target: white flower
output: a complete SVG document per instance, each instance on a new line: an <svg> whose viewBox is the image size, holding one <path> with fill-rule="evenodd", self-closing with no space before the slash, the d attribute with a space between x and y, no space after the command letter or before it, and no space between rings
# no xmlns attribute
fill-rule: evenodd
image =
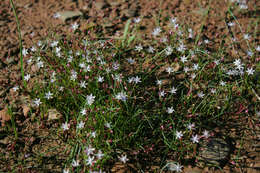
<svg viewBox="0 0 260 173"><path fill-rule="evenodd" d="M244 34L243 37L245 40L249 40L251 36L248 34Z"/></svg>
<svg viewBox="0 0 260 173"><path fill-rule="evenodd" d="M193 64L193 70L198 70L199 69L199 65L197 64Z"/></svg>
<svg viewBox="0 0 260 173"><path fill-rule="evenodd" d="M87 164L86 162L86 164L91 166L91 164L92 166L94 162L95 164L94 157L95 156L90 157L89 155L88 159L86 159Z"/></svg>
<svg viewBox="0 0 260 173"><path fill-rule="evenodd" d="M157 80L157 85L161 86L160 85L162 84L162 80Z"/></svg>
<svg viewBox="0 0 260 173"><path fill-rule="evenodd" d="M129 58L127 59L128 63L132 64L135 63L135 60L131 59L133 58Z"/></svg>
<svg viewBox="0 0 260 173"><path fill-rule="evenodd" d="M59 42L58 41L54 41L49 45L52 47L56 47L57 46Z"/></svg>
<svg viewBox="0 0 260 173"><path fill-rule="evenodd" d="M72 165L74 167L78 167L79 165L79 160L74 160L73 158Z"/></svg>
<svg viewBox="0 0 260 173"><path fill-rule="evenodd" d="M175 87L172 87L170 91L171 94L175 94L177 90Z"/></svg>
<svg viewBox="0 0 260 173"><path fill-rule="evenodd" d="M115 62L116 63L113 63L112 67L114 70L118 70L120 66L119 63Z"/></svg>
<svg viewBox="0 0 260 173"><path fill-rule="evenodd" d="M172 114L175 110L174 111L173 107L168 107L167 109L167 113L170 114Z"/></svg>
<svg viewBox="0 0 260 173"><path fill-rule="evenodd" d="M206 95L202 92L198 92L198 94L197 94L199 98L202 98Z"/></svg>
<svg viewBox="0 0 260 173"><path fill-rule="evenodd" d="M102 83L104 81L104 77L100 76L98 78L98 82Z"/></svg>
<svg viewBox="0 0 260 173"><path fill-rule="evenodd" d="M182 170L183 166L178 163L172 163L168 164L168 167L170 171L182 172Z"/></svg>
<svg viewBox="0 0 260 173"><path fill-rule="evenodd" d="M19 86L16 86L12 88L15 93L18 89L19 91Z"/></svg>
<svg viewBox="0 0 260 173"><path fill-rule="evenodd" d="M128 83L132 83L134 81L134 77L129 77L128 79Z"/></svg>
<svg viewBox="0 0 260 173"><path fill-rule="evenodd" d="M157 27L153 30L152 35L155 36L156 36L160 34L161 30L161 28L159 27Z"/></svg>
<svg viewBox="0 0 260 173"><path fill-rule="evenodd" d="M204 131L202 136L205 138L207 138L211 135L209 135L209 131L205 130Z"/></svg>
<svg viewBox="0 0 260 173"><path fill-rule="evenodd" d="M184 67L184 72L186 73L190 70L189 67Z"/></svg>
<svg viewBox="0 0 260 173"><path fill-rule="evenodd" d="M119 157L120 161L124 163L125 163L129 160L126 155L121 155L123 156Z"/></svg>
<svg viewBox="0 0 260 173"><path fill-rule="evenodd" d="M43 67L43 63L44 64L42 61L38 61L40 62L37 62L37 67L39 68Z"/></svg>
<svg viewBox="0 0 260 173"><path fill-rule="evenodd" d="M24 76L24 80L29 81L30 77L31 77L30 74L26 74L28 75Z"/></svg>
<svg viewBox="0 0 260 173"><path fill-rule="evenodd" d="M187 57L186 56L182 56L181 58L181 62L185 63L186 61L187 63Z"/></svg>
<svg viewBox="0 0 260 173"><path fill-rule="evenodd" d="M53 18L57 19L55 18L60 18L62 16L58 13L55 13L53 16Z"/></svg>
<svg viewBox="0 0 260 173"><path fill-rule="evenodd" d="M235 23L233 22L229 22L228 25L229 26L231 27L235 25Z"/></svg>
<svg viewBox="0 0 260 173"><path fill-rule="evenodd" d="M220 60L214 60L214 62L217 66L218 65L220 64Z"/></svg>
<svg viewBox="0 0 260 173"><path fill-rule="evenodd" d="M159 96L162 97L164 97L166 94L164 90L163 90L159 92Z"/></svg>
<svg viewBox="0 0 260 173"><path fill-rule="evenodd" d="M94 139L96 136L96 131L92 132L91 131L91 135Z"/></svg>
<svg viewBox="0 0 260 173"><path fill-rule="evenodd" d="M222 81L220 83L221 86L225 86L226 84L226 82Z"/></svg>
<svg viewBox="0 0 260 173"><path fill-rule="evenodd" d="M61 47L56 47L55 50L56 53L60 53L61 49Z"/></svg>
<svg viewBox="0 0 260 173"><path fill-rule="evenodd" d="M141 78L137 76L134 78L133 79L133 80L136 84L141 82Z"/></svg>
<svg viewBox="0 0 260 173"><path fill-rule="evenodd" d="M182 43L180 43L179 47L176 49L180 52L184 52L186 50L186 46Z"/></svg>
<svg viewBox="0 0 260 173"><path fill-rule="evenodd" d="M81 89L82 88L86 88L86 82L85 81L81 81L80 84Z"/></svg>
<svg viewBox="0 0 260 173"><path fill-rule="evenodd" d="M23 56L27 56L28 52L29 51L25 48L23 48L22 52Z"/></svg>
<svg viewBox="0 0 260 173"><path fill-rule="evenodd" d="M193 123L189 123L187 126L187 127L189 130L193 130L195 128L195 124Z"/></svg>
<svg viewBox="0 0 260 173"><path fill-rule="evenodd" d="M183 135L182 131L176 131L176 139L181 139Z"/></svg>
<svg viewBox="0 0 260 173"><path fill-rule="evenodd" d="M86 115L86 110L87 109L83 108L80 113L83 115Z"/></svg>
<svg viewBox="0 0 260 173"><path fill-rule="evenodd" d="M45 92L45 98L49 100L49 99L53 98L52 95L53 95L49 90L46 94Z"/></svg>
<svg viewBox="0 0 260 173"><path fill-rule="evenodd" d="M195 135L193 135L191 139L193 143L199 143L199 139L198 135L193 136Z"/></svg>
<svg viewBox="0 0 260 173"><path fill-rule="evenodd" d="M74 30L78 29L79 25L76 23L75 23L71 25L71 28Z"/></svg>
<svg viewBox="0 0 260 173"><path fill-rule="evenodd" d="M196 74L192 73L191 76L192 79L195 79L196 78Z"/></svg>
<svg viewBox="0 0 260 173"><path fill-rule="evenodd" d="M95 99L95 98L96 97L91 94L87 96L87 103L88 105L92 105Z"/></svg>
<svg viewBox="0 0 260 173"><path fill-rule="evenodd" d="M37 51L36 50L36 49L33 45L30 50L33 52Z"/></svg>
<svg viewBox="0 0 260 173"><path fill-rule="evenodd" d="M62 127L64 131L69 130L69 126L67 122L66 122L62 124Z"/></svg>
<svg viewBox="0 0 260 173"><path fill-rule="evenodd" d="M73 70L72 70L71 74L71 78L70 76L71 80L75 81L77 78L77 72Z"/></svg>
<svg viewBox="0 0 260 173"><path fill-rule="evenodd" d="M253 52L251 51L247 51L247 55L251 57L253 56Z"/></svg>
<svg viewBox="0 0 260 173"><path fill-rule="evenodd" d="M235 67L236 66L240 66L241 64L241 60L240 59L236 59L234 62Z"/></svg>
<svg viewBox="0 0 260 173"><path fill-rule="evenodd" d="M40 101L40 97L39 99L35 99L33 102L34 105L38 107L42 102Z"/></svg>
<svg viewBox="0 0 260 173"><path fill-rule="evenodd" d="M104 125L106 126L104 127L111 128L111 123L106 122Z"/></svg>
<svg viewBox="0 0 260 173"><path fill-rule="evenodd" d="M150 53L154 53L154 49L155 50L152 46L149 46L148 51Z"/></svg>
<svg viewBox="0 0 260 173"><path fill-rule="evenodd" d="M143 48L141 44L139 44L139 45L135 47L135 50L139 52L142 50L143 50Z"/></svg>
<svg viewBox="0 0 260 173"><path fill-rule="evenodd" d="M216 89L214 88L213 88L210 90L212 94L215 94L216 93Z"/></svg>
<svg viewBox="0 0 260 173"><path fill-rule="evenodd" d="M178 19L174 17L173 18L172 17L170 21L174 26L176 24L177 20Z"/></svg>
<svg viewBox="0 0 260 173"><path fill-rule="evenodd" d="M133 19L134 23L138 23L142 20L139 18L140 17L136 18Z"/></svg>
<svg viewBox="0 0 260 173"><path fill-rule="evenodd" d="M171 46L167 46L165 50L165 54L168 56L172 54L173 50Z"/></svg>
<svg viewBox="0 0 260 173"><path fill-rule="evenodd" d="M250 68L248 68L246 72L249 74L247 75L253 75L255 71L255 69L254 71L252 67Z"/></svg>
<svg viewBox="0 0 260 173"><path fill-rule="evenodd" d="M67 169L69 168L65 169L64 168L63 173L69 173L69 169Z"/></svg>
<svg viewBox="0 0 260 173"><path fill-rule="evenodd" d="M97 158L100 159L104 156L104 155L100 149L96 155Z"/></svg>
<svg viewBox="0 0 260 173"><path fill-rule="evenodd" d="M256 49L256 51L260 52L260 46L257 46Z"/></svg>
<svg viewBox="0 0 260 173"><path fill-rule="evenodd" d="M95 148L92 148L91 144L89 147L86 147L85 151L88 156L92 154L93 154L93 153L95 150Z"/></svg>
<svg viewBox="0 0 260 173"><path fill-rule="evenodd" d="M173 68L171 67L167 67L166 70L166 72L170 73L169 74L174 72Z"/></svg>
<svg viewBox="0 0 260 173"><path fill-rule="evenodd" d="M118 93L115 97L118 101L119 100L126 101L127 99L127 95L123 92Z"/></svg>
<svg viewBox="0 0 260 173"><path fill-rule="evenodd" d="M80 129L84 128L85 123L82 121L80 121L80 122L77 126L78 129Z"/></svg>

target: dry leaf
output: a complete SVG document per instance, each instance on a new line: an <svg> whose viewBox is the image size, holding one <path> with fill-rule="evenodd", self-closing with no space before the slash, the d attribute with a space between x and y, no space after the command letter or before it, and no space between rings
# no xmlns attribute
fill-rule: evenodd
<svg viewBox="0 0 260 173"><path fill-rule="evenodd" d="M61 118L63 116L55 109L50 109L47 111L48 121L52 120L56 120Z"/></svg>
<svg viewBox="0 0 260 173"><path fill-rule="evenodd" d="M27 104L23 104L22 107L24 116L27 117L30 110L30 108L31 107L27 106Z"/></svg>
<svg viewBox="0 0 260 173"><path fill-rule="evenodd" d="M0 111L0 120L2 124L3 127L5 123L5 122L10 120L11 118L9 114L8 113L8 109L6 106L4 109Z"/></svg>

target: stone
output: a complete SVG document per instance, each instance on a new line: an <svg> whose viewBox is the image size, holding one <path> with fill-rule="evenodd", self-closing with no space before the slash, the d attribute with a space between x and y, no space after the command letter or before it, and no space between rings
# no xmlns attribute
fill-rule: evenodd
<svg viewBox="0 0 260 173"><path fill-rule="evenodd" d="M60 16L59 18L64 22L69 19L70 19L84 15L81 13L83 12L77 11L62 11L57 13L61 15Z"/></svg>
<svg viewBox="0 0 260 173"><path fill-rule="evenodd" d="M218 138L210 138L206 141L205 139L204 143L203 141L200 147L199 160L201 160L208 164L219 166L226 162L230 153L230 146L224 139Z"/></svg>

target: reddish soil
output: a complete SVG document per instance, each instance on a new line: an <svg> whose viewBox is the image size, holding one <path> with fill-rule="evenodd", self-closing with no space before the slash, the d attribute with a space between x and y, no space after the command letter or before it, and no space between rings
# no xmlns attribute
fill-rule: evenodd
<svg viewBox="0 0 260 173"><path fill-rule="evenodd" d="M231 34L226 23L234 20L226 13L228 0L213 1L203 0L163 0L161 4L159 0L84 0L15 0L17 11L21 26L21 31L24 47L29 48L41 38L45 37L52 31L69 33L71 25L76 22L80 25L80 29L84 30L93 23L101 28L98 32L102 32L106 36L122 33L123 28L127 19L132 19L136 17L142 17L141 25L144 33L151 32L157 24L155 22L160 14L160 20L164 22L168 18L175 17L198 32L203 23L205 23L202 36L212 41L212 51L217 50L220 44L229 44L230 40L226 39L225 35ZM10 5L9 0L2 0L0 4L0 31L1 35L0 40L0 111L10 104L15 103L16 107L15 114L18 126L19 140L17 141L1 127L0 131L3 135L0 138L0 172L6 172L15 167L15 172L31 172L60 172L62 169L62 162L65 157L59 150L50 153L48 161L38 160L31 155L26 155L26 153L32 153L47 149L51 144L51 147L57 146L61 149L64 144L53 136L46 137L52 132L49 129L57 128L58 124L50 124L39 126L30 122L31 117L26 117L23 106L24 98L25 94L20 92L16 94L12 92L11 88L21 83L19 68L19 48L18 33L15 18ZM248 116L239 121L232 122L234 128L225 130L223 127L222 131L234 139L235 147L234 152L229 163L223 168L225 172L260 172L260 133L259 119L252 118ZM244 13L239 13L235 14L242 28L252 28L252 21L256 20L259 11L260 1L255 0L251 0L247 2L249 9ZM71 19L64 22L53 17L55 13L64 10L80 11L84 14L77 18ZM190 170L201 172L218 172L207 169L196 168L193 169L186 167L184 173ZM245 31L241 32L237 26L234 31L236 37L241 38ZM242 45L241 49L234 57L244 55L246 51ZM26 167L22 164L22 160L33 157ZM210 8L208 16L202 16L208 6ZM119 172L120 165L115 164L114 168L115 172ZM255 42L259 44L259 33L258 31ZM59 158L52 162L52 157ZM244 144L239 143L242 137ZM244 128L246 123L249 128ZM235 158L237 162L232 162ZM148 170L153 170L151 166ZM221 42L225 39L225 43ZM260 29L255 28L256 31Z"/></svg>

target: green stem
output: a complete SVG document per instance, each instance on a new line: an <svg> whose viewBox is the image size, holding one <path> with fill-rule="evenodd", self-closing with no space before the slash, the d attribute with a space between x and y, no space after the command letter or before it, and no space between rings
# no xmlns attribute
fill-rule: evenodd
<svg viewBox="0 0 260 173"><path fill-rule="evenodd" d="M13 1L14 0L10 0L10 3L12 7L16 20L18 31L19 41L20 53L20 57L21 71L22 79L25 89L26 87L26 83L24 79L24 75L23 62L22 46L22 42L21 33L19 20L17 15Z"/></svg>

